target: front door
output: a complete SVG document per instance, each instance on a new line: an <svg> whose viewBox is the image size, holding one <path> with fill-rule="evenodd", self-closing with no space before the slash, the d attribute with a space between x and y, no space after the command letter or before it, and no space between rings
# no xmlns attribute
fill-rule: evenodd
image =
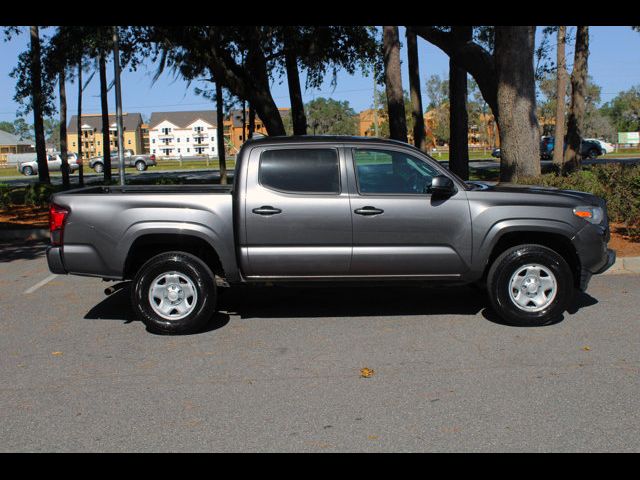
<svg viewBox="0 0 640 480"><path fill-rule="evenodd" d="M340 150L332 146L304 146L296 147L268 147L252 149L249 161L244 209L246 238L241 248L241 264L246 277L302 278L342 276L348 273L351 256L351 242L352 238L351 215L344 162L340 157Z"/></svg>
<svg viewBox="0 0 640 480"><path fill-rule="evenodd" d="M431 179L443 172L427 160L402 148L348 148L356 181L351 192L351 206L353 222L353 252L350 274L361 276L458 276L467 270L471 253L470 215L466 192L461 188L450 198L436 198L430 193Z"/></svg>

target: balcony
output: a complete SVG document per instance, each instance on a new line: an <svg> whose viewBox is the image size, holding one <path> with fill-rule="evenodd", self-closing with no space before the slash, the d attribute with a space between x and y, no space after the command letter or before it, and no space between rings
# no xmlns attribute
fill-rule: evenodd
<svg viewBox="0 0 640 480"><path fill-rule="evenodd" d="M196 138L200 137L201 138L205 138L209 136L209 135L207 132L203 131L196 131L192 132L192 137Z"/></svg>
<svg viewBox="0 0 640 480"><path fill-rule="evenodd" d="M159 139L173 139L174 137L174 133L159 133L158 136Z"/></svg>

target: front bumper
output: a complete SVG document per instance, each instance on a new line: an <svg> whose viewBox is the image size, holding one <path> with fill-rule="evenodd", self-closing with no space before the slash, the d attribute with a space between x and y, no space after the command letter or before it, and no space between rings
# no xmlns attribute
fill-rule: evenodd
<svg viewBox="0 0 640 480"><path fill-rule="evenodd" d="M574 245L580 261L581 273L580 271L579 287L582 291L586 290L589 282L593 275L602 273L612 266L616 258L616 254L614 250L607 248L607 243L610 236L608 226L591 225L586 226L576 234L573 240Z"/></svg>
<svg viewBox="0 0 640 480"><path fill-rule="evenodd" d="M67 274L62 259L62 251L61 247L49 246L46 251L47 262L50 271L55 274Z"/></svg>

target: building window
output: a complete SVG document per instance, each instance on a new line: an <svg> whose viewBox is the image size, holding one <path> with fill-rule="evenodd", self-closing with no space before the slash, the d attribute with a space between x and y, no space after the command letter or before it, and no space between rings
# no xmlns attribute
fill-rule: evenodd
<svg viewBox="0 0 640 480"><path fill-rule="evenodd" d="M181 139L179 138L177 138L177 143L180 143Z"/></svg>
<svg viewBox="0 0 640 480"><path fill-rule="evenodd" d="M152 141L152 143L155 143L155 138L153 138Z"/></svg>
<svg viewBox="0 0 640 480"><path fill-rule="evenodd" d="M161 129L163 134L166 135L170 134L171 133L171 129L170 127L166 127Z"/></svg>
<svg viewBox="0 0 640 480"><path fill-rule="evenodd" d="M128 141L128 145L131 145L131 141L130 138Z"/></svg>
<svg viewBox="0 0 640 480"><path fill-rule="evenodd" d="M155 154L156 153L156 149L152 149L152 153Z"/></svg>
<svg viewBox="0 0 640 480"><path fill-rule="evenodd" d="M186 150L188 154L190 151L190 149L188 148Z"/></svg>

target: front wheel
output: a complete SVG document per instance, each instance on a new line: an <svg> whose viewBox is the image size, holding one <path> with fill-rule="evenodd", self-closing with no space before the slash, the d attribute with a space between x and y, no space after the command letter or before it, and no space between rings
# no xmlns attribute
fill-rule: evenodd
<svg viewBox="0 0 640 480"><path fill-rule="evenodd" d="M574 289L572 272L566 261L555 251L541 245L528 244L510 248L501 254L494 262L489 271L487 278L487 289L492 306L498 315L511 324L523 326L543 326L559 319L568 306L572 298Z"/></svg>
<svg viewBox="0 0 640 480"><path fill-rule="evenodd" d="M136 274L132 284L132 305L137 315L151 332L167 334L179 334L196 332L202 330L215 312L217 297L215 278L210 268L200 258L185 252L174 251L157 255L146 262Z"/></svg>
<svg viewBox="0 0 640 480"><path fill-rule="evenodd" d="M104 165L101 163L95 163L93 167L94 171L99 174L103 172L104 170Z"/></svg>
<svg viewBox="0 0 640 480"><path fill-rule="evenodd" d="M595 149L591 149L588 151L587 158L592 160L597 158L600 152L597 149L593 148Z"/></svg>

